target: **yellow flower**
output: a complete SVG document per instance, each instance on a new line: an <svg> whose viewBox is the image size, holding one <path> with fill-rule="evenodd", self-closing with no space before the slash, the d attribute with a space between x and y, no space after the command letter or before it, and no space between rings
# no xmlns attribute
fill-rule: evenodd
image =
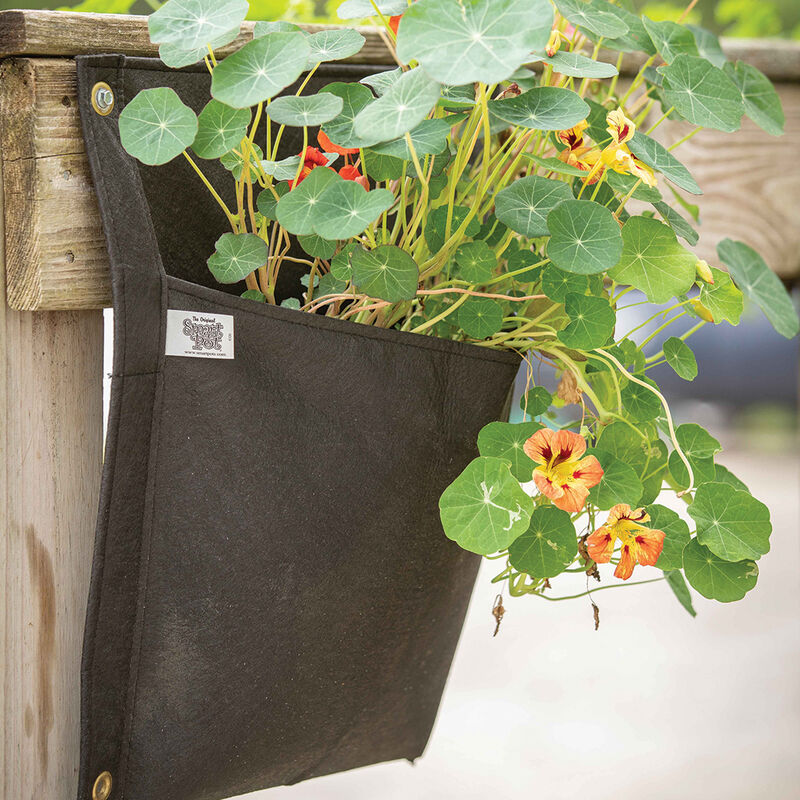
<svg viewBox="0 0 800 800"><path fill-rule="evenodd" d="M623 144L633 138L636 128L635 124L625 116L624 112L620 107L608 113L606 117L607 129L612 138L614 144L618 145Z"/></svg>
<svg viewBox="0 0 800 800"><path fill-rule="evenodd" d="M629 151L628 147L624 144L617 145L611 144L604 149L601 154L601 159L606 166L616 172L624 174L630 174L639 179L647 185L653 187L658 184L653 170Z"/></svg>
<svg viewBox="0 0 800 800"><path fill-rule="evenodd" d="M548 40L545 50L548 57L552 58L560 48L561 42L561 35L557 29L553 29Z"/></svg>
<svg viewBox="0 0 800 800"><path fill-rule="evenodd" d="M557 131L557 138L571 150L575 150L583 146L583 131L587 128L588 124L587 120L583 120L571 128L566 130Z"/></svg>
<svg viewBox="0 0 800 800"><path fill-rule="evenodd" d="M587 553L597 563L608 563L613 555L616 540L620 542L620 559L614 573L615 577L626 580L630 577L637 562L641 565L655 565L662 551L665 533L659 530L650 529L641 524L650 521L650 517L642 507L632 510L628 504L617 504L610 511L606 522L586 539Z"/></svg>

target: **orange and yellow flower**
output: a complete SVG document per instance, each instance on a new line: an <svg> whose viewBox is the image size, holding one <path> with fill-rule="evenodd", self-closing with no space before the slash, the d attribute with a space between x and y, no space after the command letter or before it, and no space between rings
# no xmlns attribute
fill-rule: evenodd
<svg viewBox="0 0 800 800"><path fill-rule="evenodd" d="M610 511L606 522L586 539L587 553L596 563L608 563L612 557L616 543L620 541L620 558L614 573L615 577L626 580L630 577L636 564L651 566L655 565L662 551L665 535L663 531L647 528L642 524L650 521L650 517L642 507L632 510L628 504L617 504Z"/></svg>
<svg viewBox="0 0 800 800"><path fill-rule="evenodd" d="M533 472L533 479L539 491L550 499L557 508L572 513L580 511L586 502L590 488L598 483L603 475L603 469L595 456L583 457L586 450L586 443L583 437L576 433L565 430L555 431L548 428L542 428L526 441L523 447L524 452L538 465Z"/></svg>
<svg viewBox="0 0 800 800"><path fill-rule="evenodd" d="M332 142L326 133L322 130L320 130L317 135L317 142L324 152L335 153L341 155L345 155L354 154L359 152L359 148L344 148Z"/></svg>

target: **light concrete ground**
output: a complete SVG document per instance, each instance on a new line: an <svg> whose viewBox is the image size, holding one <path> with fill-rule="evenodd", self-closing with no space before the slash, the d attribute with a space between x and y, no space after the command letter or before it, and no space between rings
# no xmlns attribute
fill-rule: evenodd
<svg viewBox="0 0 800 800"><path fill-rule="evenodd" d="M404 762L372 767L247 796L259 800L490 800L524 796L557 800L590 797L594 800L673 800L793 800L800 797L800 680L798 669L800 646L800 463L795 455L757 455L739 451L721 459L771 508L774 527L772 551L761 560L759 585L739 604L723 605L695 596L698 618L690 619L663 583L596 594L601 610L601 629L595 634L588 600L551 603L533 597L505 601L508 609L500 636L492 640L493 564L484 564L433 735L425 756L413 767ZM579 577L569 576L555 585L566 594L582 590Z"/></svg>

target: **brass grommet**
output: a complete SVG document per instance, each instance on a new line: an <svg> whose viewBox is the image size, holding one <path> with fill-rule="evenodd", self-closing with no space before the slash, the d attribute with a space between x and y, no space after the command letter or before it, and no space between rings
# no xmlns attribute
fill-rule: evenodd
<svg viewBox="0 0 800 800"><path fill-rule="evenodd" d="M91 93L91 102L94 109L97 113L103 116L110 114L113 109L115 100L113 91L107 83L103 82L98 82L93 87Z"/></svg>
<svg viewBox="0 0 800 800"><path fill-rule="evenodd" d="M112 784L112 777L109 771L104 771L99 775L95 781L92 792L92 800L107 800L111 794Z"/></svg>

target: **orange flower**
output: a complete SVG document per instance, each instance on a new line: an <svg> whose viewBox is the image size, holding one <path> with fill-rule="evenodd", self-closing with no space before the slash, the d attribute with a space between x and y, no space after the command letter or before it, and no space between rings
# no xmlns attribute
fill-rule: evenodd
<svg viewBox="0 0 800 800"><path fill-rule="evenodd" d="M586 449L586 442L579 434L565 430L555 431L548 428L542 428L526 441L523 447L524 452L539 465L533 472L533 478L538 489L551 500L557 508L572 513L580 511L586 502L589 489L600 481L603 475L603 470L595 456L583 457Z"/></svg>
<svg viewBox="0 0 800 800"><path fill-rule="evenodd" d="M313 168L317 166L327 166L328 161L325 155L316 148L312 147L307 147L299 155L303 160L304 164L297 179L288 180L288 184L291 190L306 178Z"/></svg>
<svg viewBox="0 0 800 800"><path fill-rule="evenodd" d="M606 522L586 539L588 555L597 563L608 563L612 556L616 541L621 543L620 558L614 573L615 577L626 580L630 577L637 562L641 565L655 565L662 551L665 532L647 528L641 523L650 522L650 517L642 507L632 510L628 504L617 504L610 511Z"/></svg>
<svg viewBox="0 0 800 800"><path fill-rule="evenodd" d="M320 130L317 136L318 143L324 152L335 153L342 155L354 154L359 152L359 148L345 148L333 143L324 131Z"/></svg>
<svg viewBox="0 0 800 800"><path fill-rule="evenodd" d="M357 167L350 165L345 165L339 169L338 173L343 179L355 181L368 191L369 189L368 179L358 171Z"/></svg>
<svg viewBox="0 0 800 800"><path fill-rule="evenodd" d="M400 23L400 21L403 15L398 15L390 16L389 21L389 26L397 37L398 32L398 28Z"/></svg>
<svg viewBox="0 0 800 800"><path fill-rule="evenodd" d="M583 179L590 185L597 182L605 169L605 165L600 163L601 151L597 148L586 146L573 149L568 148L562 151L558 154L558 158L567 164L582 170L589 171L590 174Z"/></svg>

